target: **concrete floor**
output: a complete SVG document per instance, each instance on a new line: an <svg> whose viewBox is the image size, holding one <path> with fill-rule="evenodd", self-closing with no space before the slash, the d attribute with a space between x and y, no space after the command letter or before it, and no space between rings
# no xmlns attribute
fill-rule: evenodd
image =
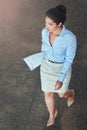
<svg viewBox="0 0 87 130"><path fill-rule="evenodd" d="M87 43L87 16L86 18L87 10L87 0L52 0L54 1L48 0L0 0L0 130L86 130L87 128ZM76 94L75 101L74 105L70 108L66 108L66 100L60 98L56 95L57 104L56 104L59 110L58 118L57 118L55 123L52 127L46 128L46 124L48 117L48 113L44 101L43 93L40 88L41 87L39 75L39 68L31 72L27 66L23 61L23 58L33 53L40 51L41 39L41 30L44 25L44 12L50 8L62 3L67 7L67 16L66 27L68 28L76 34L78 41L78 48L76 57L73 66L73 70L72 79L70 85L70 87L75 89Z"/></svg>

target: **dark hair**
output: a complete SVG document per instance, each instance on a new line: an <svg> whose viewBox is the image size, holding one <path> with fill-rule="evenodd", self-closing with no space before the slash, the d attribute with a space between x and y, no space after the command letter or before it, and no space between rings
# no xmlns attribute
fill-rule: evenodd
<svg viewBox="0 0 87 130"><path fill-rule="evenodd" d="M63 25L66 19L66 7L63 5L59 5L57 6L54 8L49 9L45 14L45 16L47 16L57 24L59 24L61 21Z"/></svg>

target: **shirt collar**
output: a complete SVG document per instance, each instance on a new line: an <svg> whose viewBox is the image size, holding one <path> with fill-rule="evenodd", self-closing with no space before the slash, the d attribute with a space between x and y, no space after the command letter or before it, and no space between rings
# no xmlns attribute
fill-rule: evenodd
<svg viewBox="0 0 87 130"><path fill-rule="evenodd" d="M64 25L63 26L62 30L59 36L64 36L65 32L66 29Z"/></svg>

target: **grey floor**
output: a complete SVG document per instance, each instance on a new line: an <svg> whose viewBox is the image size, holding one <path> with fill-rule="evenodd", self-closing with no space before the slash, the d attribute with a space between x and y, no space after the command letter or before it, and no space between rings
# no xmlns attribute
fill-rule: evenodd
<svg viewBox="0 0 87 130"><path fill-rule="evenodd" d="M0 130L86 130L87 128L87 38L87 16L86 18L87 12L87 0L52 0L54 1L48 0L0 0ZM66 108L66 100L59 98L56 94L56 104L59 111L58 117L55 123L52 127L46 128L46 124L48 117L48 113L45 104L44 100L43 93L40 88L41 88L39 73L39 68L31 72L25 63L24 64L23 58L27 56L40 51L41 39L41 30L44 25L44 14L46 10L57 5L63 3L67 8L67 20L65 24L67 28L68 28L76 34L78 41L78 45L77 54L75 60L73 64L73 70L72 79L69 87L74 88L76 93L74 105L70 108Z"/></svg>

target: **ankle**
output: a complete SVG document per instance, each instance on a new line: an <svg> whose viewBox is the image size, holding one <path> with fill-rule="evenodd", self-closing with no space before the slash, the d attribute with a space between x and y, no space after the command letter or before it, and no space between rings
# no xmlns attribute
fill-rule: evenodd
<svg viewBox="0 0 87 130"><path fill-rule="evenodd" d="M57 109L55 109L54 112L50 113L49 119L54 119L55 118L55 114L58 113Z"/></svg>
<svg viewBox="0 0 87 130"><path fill-rule="evenodd" d="M74 91L73 90L69 90L69 94L68 99L71 99L71 101L74 97Z"/></svg>

